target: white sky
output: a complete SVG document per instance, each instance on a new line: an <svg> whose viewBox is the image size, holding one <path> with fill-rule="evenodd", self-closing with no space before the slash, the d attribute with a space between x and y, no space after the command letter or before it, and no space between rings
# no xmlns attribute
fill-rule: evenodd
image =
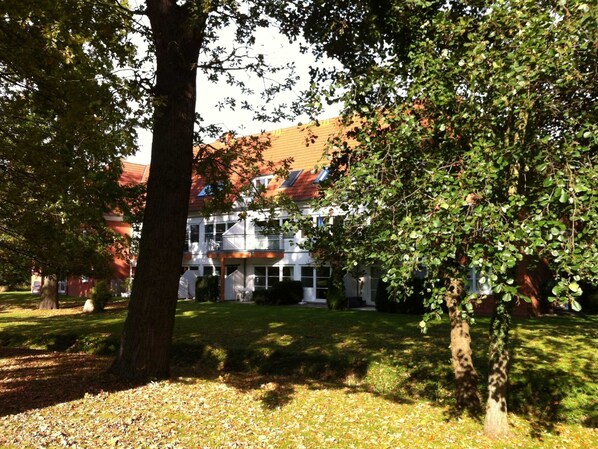
<svg viewBox="0 0 598 449"><path fill-rule="evenodd" d="M255 122L252 118L252 113L244 110L218 110L216 103L224 97L231 96L238 97L242 96L223 82L215 84L210 82L202 72L198 72L197 97L196 111L203 117L207 124L211 123L220 124L226 129L234 130L243 135L255 133L264 130L270 130L293 126L300 122L305 122L308 117L298 117L294 120L274 123ZM296 66L296 72L300 79L293 92L287 92L281 95L275 100L279 103L290 103L297 98L302 89L308 88L309 78L309 66L315 64L315 58L308 54L301 54L297 43L291 44L273 28L259 32L255 53L262 53L270 64L276 65L294 61ZM128 158L129 161L146 164L150 162L151 144L151 132L147 130L138 130L140 151L135 155ZM251 77L244 73L240 72L235 75L240 77L258 93L263 82L255 76ZM340 106L336 105L324 110L321 118L330 118L339 114ZM259 104L260 99L258 94L253 98L249 98L250 103ZM325 62L319 61L317 66L332 65L332 62ZM275 76L282 77L280 73Z"/></svg>

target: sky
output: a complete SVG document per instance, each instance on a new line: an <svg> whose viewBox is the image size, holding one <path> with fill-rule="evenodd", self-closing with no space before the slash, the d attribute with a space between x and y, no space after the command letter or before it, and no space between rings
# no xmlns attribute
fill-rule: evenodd
<svg viewBox="0 0 598 449"><path fill-rule="evenodd" d="M248 98L232 88L223 82L217 84L211 83L200 70L198 74L196 111L209 123L221 124L223 128L236 131L242 135L250 134L265 130L273 130L292 126L307 121L308 117L297 117L293 120L274 123L253 121L252 113L244 110L219 110L216 105L220 99L226 96L234 96L238 98L246 98L251 102L258 104L260 100L258 95ZM262 53L272 65L283 64L291 61L295 62L297 75L301 76L300 80L292 92L287 92L278 96L277 101L284 103L289 103L297 98L303 89L307 88L309 84L309 67L316 63L313 55L300 53L298 43L291 43L274 29L267 29L260 32L257 36L257 42L255 47L255 53ZM137 154L126 159L132 162L148 164L151 158L151 131L140 129L138 142L140 149ZM264 82L255 76L251 77L247 74L240 72L236 74L258 91ZM339 114L340 105L334 105L324 109L320 118L330 118ZM318 67L334 65L331 61L317 61ZM222 39L227 40L225 35Z"/></svg>

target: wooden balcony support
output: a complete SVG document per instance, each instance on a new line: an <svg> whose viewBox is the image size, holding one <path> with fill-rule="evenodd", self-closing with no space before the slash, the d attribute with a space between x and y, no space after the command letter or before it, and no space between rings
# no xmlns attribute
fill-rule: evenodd
<svg viewBox="0 0 598 449"><path fill-rule="evenodd" d="M215 259L219 259L223 258L228 259L249 259L256 258L277 259L281 259L284 255L284 250L253 250L251 251L208 251L208 258Z"/></svg>

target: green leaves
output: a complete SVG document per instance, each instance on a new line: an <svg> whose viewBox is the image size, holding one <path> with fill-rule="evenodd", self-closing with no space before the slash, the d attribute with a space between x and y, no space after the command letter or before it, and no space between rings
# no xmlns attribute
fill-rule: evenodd
<svg viewBox="0 0 598 449"><path fill-rule="evenodd" d="M344 75L348 118L358 111L359 123L347 118L348 127L355 127L356 153L348 175L331 185L327 197L355 207L364 206L368 212L347 220L354 229L363 229L363 246L351 251L362 260L379 260L396 275L390 285L399 292L405 279L412 276L415 264L425 260L431 292L428 303L432 308L441 290L443 277L449 272L465 276L473 261L491 281L493 292L502 295L506 303L524 297L515 273L518 267L547 263L557 279L574 279L573 275L590 282L597 282L598 200L598 157L596 153L596 80L592 75L597 55L594 38L598 30L596 15L576 0L556 8L528 0L510 2L491 2L483 7L454 5L450 10L432 4L409 24L420 24L401 35L407 24L379 17L387 32L378 35L376 44L394 57L391 62L360 54L361 62L367 61L368 70L347 62ZM578 280L563 283L555 296L565 305L578 293ZM389 229L393 238L383 237ZM366 7L360 11L367 17Z"/></svg>

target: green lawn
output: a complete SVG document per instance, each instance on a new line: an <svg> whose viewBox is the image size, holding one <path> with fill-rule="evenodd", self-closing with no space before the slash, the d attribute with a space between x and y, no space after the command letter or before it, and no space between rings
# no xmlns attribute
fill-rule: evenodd
<svg viewBox="0 0 598 449"><path fill-rule="evenodd" d="M177 390L177 395L222 395L224 409L214 410L197 425L222 426L223 415L229 420L249 420L264 431L264 435L236 434L242 447L465 447L589 447L598 444L598 359L598 317L566 316L516 321L512 334L512 360L509 404L513 431L518 438L506 444L480 440L481 425L478 420L464 417L458 419L452 416L452 376L448 346L448 325L445 321L433 324L425 336L418 331L419 317L360 311L331 312L325 309L298 307L273 307L234 303L215 304L180 301L177 310L173 357L178 381L160 384ZM66 302L72 307L57 311L34 311L37 299L25 294L2 293L0 297L0 345L71 351L86 351L110 355L115 353L125 311L121 304L112 305L104 314L83 315L79 312L83 301L75 299ZM211 447L229 447L226 433L205 434L204 430L188 428L190 417L181 408L173 419L188 445ZM472 333L476 364L483 380L485 375L488 318L480 318ZM307 436L309 427L321 429L317 435ZM289 423L297 423L297 429L289 430ZM271 428L279 428L274 439ZM376 439L387 438L384 444Z"/></svg>

